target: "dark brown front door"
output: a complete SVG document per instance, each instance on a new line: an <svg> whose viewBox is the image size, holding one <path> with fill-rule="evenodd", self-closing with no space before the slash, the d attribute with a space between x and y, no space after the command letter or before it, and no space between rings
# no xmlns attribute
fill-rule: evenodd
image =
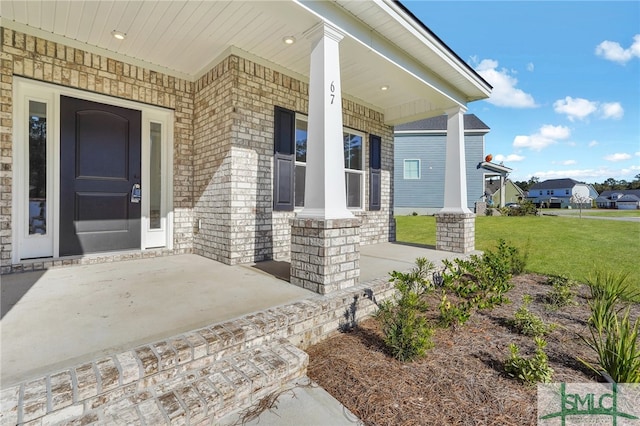
<svg viewBox="0 0 640 426"><path fill-rule="evenodd" d="M141 166L141 112L129 109L68 97L61 96L60 105L61 146L60 199L60 256L97 252L140 248L140 226L141 206L132 195L133 186L140 184Z"/></svg>

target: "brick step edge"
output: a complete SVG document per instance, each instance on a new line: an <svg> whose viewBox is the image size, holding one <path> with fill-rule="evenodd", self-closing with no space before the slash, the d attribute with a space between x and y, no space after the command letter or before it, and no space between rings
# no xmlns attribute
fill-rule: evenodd
<svg viewBox="0 0 640 426"><path fill-rule="evenodd" d="M142 379L84 399L77 398L78 389L69 389L68 394L51 391L55 384L54 376L47 376L44 394L38 383L28 382L17 387L18 395L13 395L15 388L3 390L1 395L2 409L0 416L0 425L18 424L33 425L64 424L73 425L108 424L148 425L169 424L208 424L232 412L249 407L270 393L278 391L289 382L306 375L308 355L283 338L265 345L258 345L219 359L205 357L188 369L178 365ZM67 402L63 401L65 394Z"/></svg>

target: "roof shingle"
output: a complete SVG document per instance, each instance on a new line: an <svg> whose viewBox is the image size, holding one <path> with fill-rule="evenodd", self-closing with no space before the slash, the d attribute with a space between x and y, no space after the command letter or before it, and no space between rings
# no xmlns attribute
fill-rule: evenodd
<svg viewBox="0 0 640 426"><path fill-rule="evenodd" d="M408 131L412 130L421 131L439 131L437 130L446 131L447 129L447 114L416 121L395 126L395 130L400 131ZM489 130L491 129L474 114L464 114L464 126L465 130Z"/></svg>

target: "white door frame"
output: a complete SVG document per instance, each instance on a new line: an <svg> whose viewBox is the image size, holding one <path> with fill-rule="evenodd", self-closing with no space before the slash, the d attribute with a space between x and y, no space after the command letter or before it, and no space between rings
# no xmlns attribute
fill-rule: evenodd
<svg viewBox="0 0 640 426"><path fill-rule="evenodd" d="M85 91L22 78L14 76L13 83L14 115L13 128L12 243L12 263L18 263L23 259L45 257L59 258L60 140L60 99L61 95L138 110L142 112L141 139L141 177L142 193L141 226L141 250L154 247L173 248L173 130L174 114L172 110ZM45 103L47 107L47 173L47 233L43 235L29 235L27 218L29 198L28 189L28 151L29 147L27 129L30 100ZM151 123L159 123L161 130L161 215L160 228L150 230L150 202L147 190L150 180Z"/></svg>

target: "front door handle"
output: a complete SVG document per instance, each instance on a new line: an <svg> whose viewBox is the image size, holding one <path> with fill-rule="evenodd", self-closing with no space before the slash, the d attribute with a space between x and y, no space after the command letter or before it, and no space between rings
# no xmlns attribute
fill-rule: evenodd
<svg viewBox="0 0 640 426"><path fill-rule="evenodd" d="M131 203L140 203L141 199L141 187L139 183L135 183L132 187L131 192L131 197L130 199Z"/></svg>

